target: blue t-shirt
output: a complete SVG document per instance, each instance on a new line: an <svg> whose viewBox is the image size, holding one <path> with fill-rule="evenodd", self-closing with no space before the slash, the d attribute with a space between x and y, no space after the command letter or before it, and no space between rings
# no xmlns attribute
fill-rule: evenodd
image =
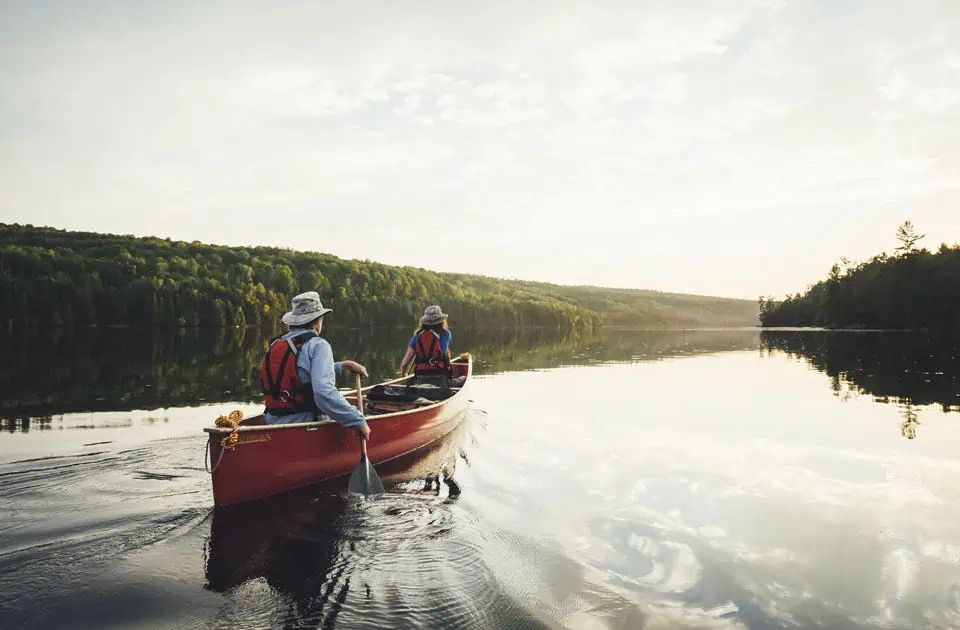
<svg viewBox="0 0 960 630"><path fill-rule="evenodd" d="M440 340L440 348L442 353L447 353L449 350L452 334L447 328L438 333ZM413 335L408 345L411 348L416 350L417 335Z"/></svg>

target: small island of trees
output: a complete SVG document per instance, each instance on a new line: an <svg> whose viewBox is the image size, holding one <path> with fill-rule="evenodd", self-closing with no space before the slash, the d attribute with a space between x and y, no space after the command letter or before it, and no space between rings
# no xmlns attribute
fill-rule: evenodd
<svg viewBox="0 0 960 630"><path fill-rule="evenodd" d="M941 244L935 252L916 246L924 236L918 233L909 220L899 227L896 237L899 245L893 254L881 253L858 265L844 258L833 266L826 280L816 283L801 294L791 295L780 301L762 297L759 304L761 324L765 327L805 327L891 329L922 329L960 331L960 245Z"/></svg>

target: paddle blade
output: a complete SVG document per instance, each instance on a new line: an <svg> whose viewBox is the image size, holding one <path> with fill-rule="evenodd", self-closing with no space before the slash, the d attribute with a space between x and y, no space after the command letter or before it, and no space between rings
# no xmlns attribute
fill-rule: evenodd
<svg viewBox="0 0 960 630"><path fill-rule="evenodd" d="M384 487L379 477L371 464L365 454L362 454L360 459L350 478L348 486L348 492L354 494L361 494L366 496L384 494Z"/></svg>

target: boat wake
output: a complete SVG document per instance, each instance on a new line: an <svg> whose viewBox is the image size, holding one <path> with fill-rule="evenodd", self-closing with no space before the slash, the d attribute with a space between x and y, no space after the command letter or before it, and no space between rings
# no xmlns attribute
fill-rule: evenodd
<svg viewBox="0 0 960 630"><path fill-rule="evenodd" d="M224 594L246 610L249 619L291 627L323 627L363 625L372 627L490 627L491 619L515 622L526 618L519 606L496 588L496 582L483 553L484 535L445 493L433 498L407 490L371 499L328 493L296 501L286 498L253 508L217 510L213 516L207 556L207 588ZM280 596L278 602L262 597L249 598L251 591L261 591L264 583ZM250 611L250 605L264 608Z"/></svg>
<svg viewBox="0 0 960 630"><path fill-rule="evenodd" d="M155 445L105 451L102 444L86 452L50 457L31 458L0 464L0 497L6 512L0 528L0 609L11 619L56 605L55 598L73 585L84 584L93 575L105 573L116 559L190 531L210 515L208 481L195 463L199 440L193 437L163 440L159 448Z"/></svg>
<svg viewBox="0 0 960 630"><path fill-rule="evenodd" d="M206 556L206 588L227 597L230 623L245 628L267 625L290 627L456 627L542 627L499 587L485 550L486 538L477 519L458 504L461 488L453 476L470 434L466 421L457 430L428 449L377 467L388 489L386 494L373 498L344 494L345 482L337 479L311 488L244 505L217 509L213 515Z"/></svg>

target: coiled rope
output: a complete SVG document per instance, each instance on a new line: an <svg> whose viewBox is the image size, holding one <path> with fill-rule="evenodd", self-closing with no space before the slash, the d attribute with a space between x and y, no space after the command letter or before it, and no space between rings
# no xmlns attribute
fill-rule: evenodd
<svg viewBox="0 0 960 630"><path fill-rule="evenodd" d="M239 437L238 429L243 420L243 413L238 410L234 410L226 416L220 416L216 419L215 426L223 428L232 428L232 431L220 441L221 449L217 462L211 470L209 465L210 461L210 442L212 438L208 438L205 455L205 468L208 473L212 474L218 469L227 450L233 450L237 445Z"/></svg>

